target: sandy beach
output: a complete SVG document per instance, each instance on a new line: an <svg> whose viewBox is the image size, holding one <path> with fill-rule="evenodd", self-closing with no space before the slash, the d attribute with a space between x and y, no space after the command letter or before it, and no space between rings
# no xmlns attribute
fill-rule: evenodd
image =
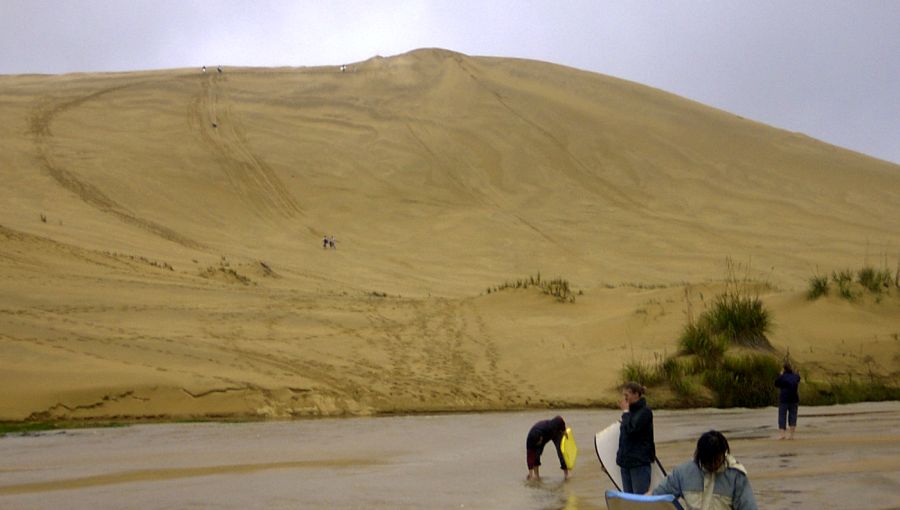
<svg viewBox="0 0 900 510"><path fill-rule="evenodd" d="M416 509L477 508L535 510L593 510L605 508L604 491L613 488L591 449L593 433L615 420L619 413L606 410L560 410L574 430L580 448L575 474L564 484L551 450L546 452L542 482L525 482L524 437L533 421L549 418L548 411L286 421L231 424L171 424L61 431L0 438L0 507L23 509L215 508ZM775 408L722 410L712 409L657 411L655 425L659 458L667 470L690 457L697 437L709 428L721 429L728 437L734 454L747 468L760 509L811 510L858 508L886 510L900 508L900 404L888 403L802 408L797 437L791 441L776 440Z"/></svg>

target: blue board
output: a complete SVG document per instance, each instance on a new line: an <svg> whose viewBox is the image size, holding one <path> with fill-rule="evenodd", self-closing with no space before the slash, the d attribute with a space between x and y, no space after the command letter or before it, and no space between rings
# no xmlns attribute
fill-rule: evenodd
<svg viewBox="0 0 900 510"><path fill-rule="evenodd" d="M606 502L608 510L683 510L683 508L674 496L670 495L660 495L656 496L648 495L638 495L609 490L605 492Z"/></svg>

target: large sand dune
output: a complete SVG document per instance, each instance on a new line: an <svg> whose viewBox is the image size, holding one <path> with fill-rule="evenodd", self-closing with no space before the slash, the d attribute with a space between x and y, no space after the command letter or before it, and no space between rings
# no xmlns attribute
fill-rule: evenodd
<svg viewBox="0 0 900 510"><path fill-rule="evenodd" d="M535 61L466 56L442 50L424 50L337 67L260 69L227 67L223 74L195 69L129 73L0 77L0 386L0 420L96 417L287 416L394 411L476 409L611 402L622 362L673 352L687 311L721 290L728 257L739 262L743 277L754 279L776 322L770 340L813 375L874 372L897 377L900 364L900 301L895 292L879 300L803 299L807 279L815 273L871 265L894 270L900 256L900 167L623 80ZM562 276L583 293L574 304L560 304L532 289L485 294L486 288L539 272L546 277ZM322 250L322 235L335 235L337 250Z"/></svg>

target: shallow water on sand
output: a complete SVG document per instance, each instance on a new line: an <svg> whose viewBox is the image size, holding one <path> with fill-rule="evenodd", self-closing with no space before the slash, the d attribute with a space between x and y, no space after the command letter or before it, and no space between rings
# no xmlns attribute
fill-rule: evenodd
<svg viewBox="0 0 900 510"><path fill-rule="evenodd" d="M580 451L574 477L564 483L551 446L543 453L542 482L525 482L524 436L535 421L552 417L555 411L313 420L231 424L171 424L76 430L0 438L0 509L98 508L187 509L452 509L585 510L605 508L604 491L612 487L593 453L592 434L617 419L619 413L609 410L559 411L573 428ZM776 441L775 409L655 411L655 432L659 458L667 469L689 458L699 433L714 427L728 436L734 455L747 466L760 509L900 509L900 402L801 408L798 436L794 441Z"/></svg>

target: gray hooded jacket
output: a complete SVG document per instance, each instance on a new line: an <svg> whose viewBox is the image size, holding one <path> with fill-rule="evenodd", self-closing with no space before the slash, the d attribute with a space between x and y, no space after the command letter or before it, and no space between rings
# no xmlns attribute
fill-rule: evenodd
<svg viewBox="0 0 900 510"><path fill-rule="evenodd" d="M728 453L725 463L714 473L706 472L692 460L676 467L653 491L653 495L671 494L684 499L688 510L757 510L755 499L744 467Z"/></svg>

